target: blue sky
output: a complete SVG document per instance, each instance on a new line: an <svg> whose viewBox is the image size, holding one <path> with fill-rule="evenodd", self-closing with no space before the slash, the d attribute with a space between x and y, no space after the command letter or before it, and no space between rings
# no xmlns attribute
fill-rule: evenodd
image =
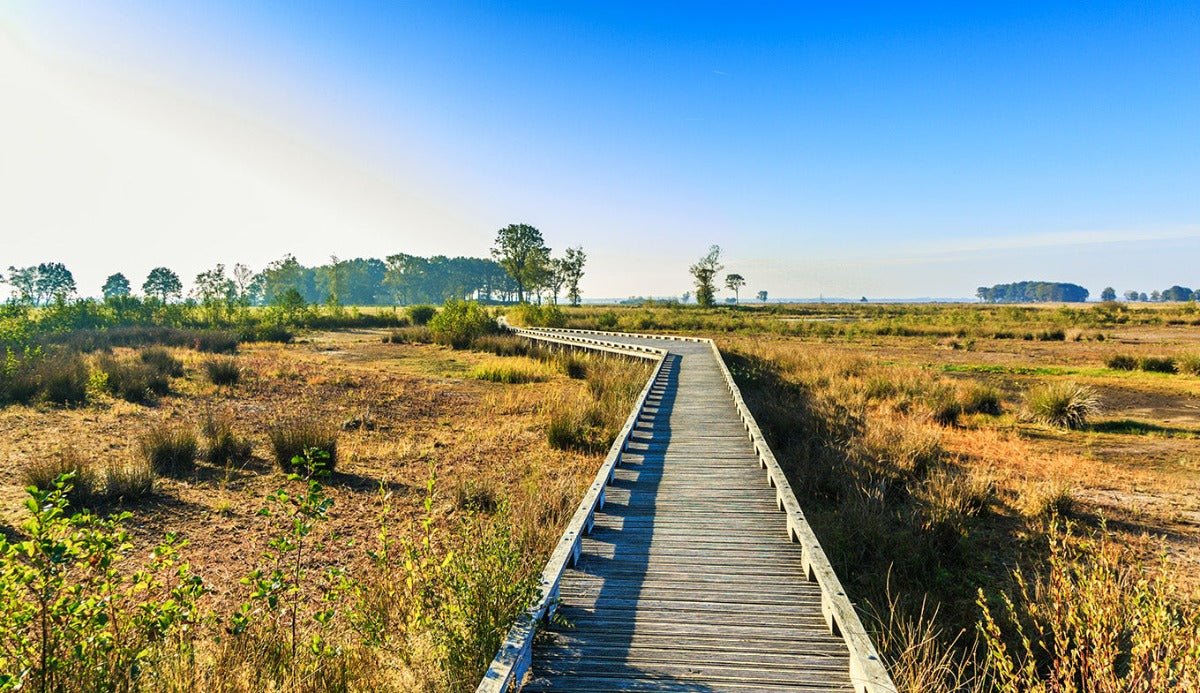
<svg viewBox="0 0 1200 693"><path fill-rule="evenodd" d="M485 254L496 229L512 221L537 224L555 249L581 243L592 258L583 290L592 297L679 293L689 288L685 267L714 242L726 248L726 266L775 296L970 296L977 285L1025 279L1076 281L1094 290L1194 285L1200 223L1200 5L1189 3L944 3L915 5L859 3L538 3L88 2L8 0L0 11L0 69L12 115L0 145L20 154L0 161L0 181L16 203L0 206L4 266L58 257L68 261L87 290L116 268L135 276L162 262L189 276L218 262L262 265L290 250L306 261L394 253Z"/></svg>

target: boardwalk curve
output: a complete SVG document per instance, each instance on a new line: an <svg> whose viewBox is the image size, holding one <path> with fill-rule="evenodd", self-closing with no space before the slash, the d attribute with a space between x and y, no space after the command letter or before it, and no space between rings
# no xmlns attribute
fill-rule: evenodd
<svg viewBox="0 0 1200 693"><path fill-rule="evenodd" d="M515 330L521 336L560 348L577 348L651 360L656 365L631 414L542 574L542 598L515 624L476 693L567 691L851 691L885 693L896 691L875 650L714 344L704 339L539 328Z"/></svg>

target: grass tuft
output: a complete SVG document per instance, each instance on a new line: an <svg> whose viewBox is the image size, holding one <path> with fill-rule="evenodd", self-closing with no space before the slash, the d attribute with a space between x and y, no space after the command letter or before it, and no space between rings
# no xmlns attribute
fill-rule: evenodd
<svg viewBox="0 0 1200 693"><path fill-rule="evenodd" d="M279 420L267 430L276 462L282 471L289 473L298 471L293 459L303 458L307 450L318 450L329 455L324 461L325 469L332 472L337 464L337 452L338 432L337 428L326 424L304 419Z"/></svg>
<svg viewBox="0 0 1200 693"><path fill-rule="evenodd" d="M237 436L234 430L232 417L228 413L218 414L210 410L205 413L200 430L205 443L204 458L214 465L225 466L244 463L251 457L253 446L251 441Z"/></svg>
<svg viewBox="0 0 1200 693"><path fill-rule="evenodd" d="M102 354L97 361L98 369L105 374L105 385L111 394L128 402L145 404L153 402L156 397L167 394L170 386L168 378L155 367L138 359L122 358L108 354Z"/></svg>
<svg viewBox="0 0 1200 693"><path fill-rule="evenodd" d="M999 415L1003 412L1002 397L1001 393L996 387L976 383L961 394L962 411L967 414L974 414Z"/></svg>
<svg viewBox="0 0 1200 693"><path fill-rule="evenodd" d="M139 356L141 361L152 368L162 376L171 377L181 377L184 373L184 367L182 361L173 356L167 348L155 346L146 348L140 351Z"/></svg>
<svg viewBox="0 0 1200 693"><path fill-rule="evenodd" d="M1026 396L1026 408L1029 416L1032 420L1042 423L1072 429L1082 428L1086 424L1087 418L1100 412L1100 400L1095 390L1090 387L1073 383L1049 383L1029 391Z"/></svg>
<svg viewBox="0 0 1200 693"><path fill-rule="evenodd" d="M1139 360L1135 357L1127 354L1112 354L1106 360L1106 365L1109 369L1131 371L1137 369Z"/></svg>
<svg viewBox="0 0 1200 693"><path fill-rule="evenodd" d="M209 359L204 362L205 373L210 381L217 386L232 386L238 383L242 374L242 370L235 357L218 357Z"/></svg>
<svg viewBox="0 0 1200 693"><path fill-rule="evenodd" d="M105 495L111 499L128 502L147 497L153 494L156 478L155 470L149 461L142 457L130 460L124 463L117 463L111 464L105 468Z"/></svg>
<svg viewBox="0 0 1200 693"><path fill-rule="evenodd" d="M194 472L198 451L197 437L189 427L161 422L151 426L143 435L139 443L143 458L148 462L155 473L167 476L182 477Z"/></svg>
<svg viewBox="0 0 1200 693"><path fill-rule="evenodd" d="M93 464L72 448L65 448L47 457L39 458L31 463L22 470L23 481L28 486L33 486L42 491L48 491L54 489L56 481L65 474L72 474L71 489L66 496L69 503L74 507L87 506L99 498L98 476Z"/></svg>

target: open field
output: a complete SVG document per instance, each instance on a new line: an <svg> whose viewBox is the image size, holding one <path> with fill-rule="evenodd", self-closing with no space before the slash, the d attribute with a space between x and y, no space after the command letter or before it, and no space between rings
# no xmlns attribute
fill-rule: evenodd
<svg viewBox="0 0 1200 693"><path fill-rule="evenodd" d="M984 689L1025 690L997 674L990 647L1014 632L972 646L981 630L981 593L995 615L1003 593L1018 594L1015 568L1037 580L1090 569L1109 550L1128 575L1111 570L1097 584L1131 583L1115 592L1137 600L1136 580L1165 580L1159 591L1180 610L1173 625L1144 641L1188 643L1199 633L1200 563L1200 378L1189 364L1200 351L1200 327L1190 324L1194 306L1125 307L869 306L773 306L766 309L697 311L675 308L589 308L541 317L547 322L592 329L639 329L688 332L716 338L833 564L868 618L875 614L881 646L902 688L932 690L968 686L951 672L989 671L969 684ZM1036 397L1043 388L1077 386L1097 403L1070 426L1039 421ZM1096 613L1112 611L1134 620L1130 605L1101 607L1076 593L1076 625L1090 638L1100 631L1124 632L1122 626L1089 621ZM1035 600L1053 592L1045 586L1025 608L1024 628L1038 621L1086 653L1063 622L1046 624L1044 615L1062 612ZM931 637L943 653L949 642L979 667L934 666L935 657L915 655ZM1195 681L1200 664L1193 655L1175 661L1185 674L1153 683ZM1038 649L1031 660L1047 668L1057 655ZM1103 550L1087 537L1100 530ZM1062 527L1075 525L1064 545Z"/></svg>
<svg viewBox="0 0 1200 693"><path fill-rule="evenodd" d="M87 469L95 480L93 497L77 504L100 513L127 512L131 565L140 565L168 533L185 542L178 556L203 582L185 658L166 650L142 680L153 688L251 690L280 686L293 690L460 690L478 678L514 614L525 605L529 588L615 431L593 402L605 401L622 420L647 374L631 362L504 355L424 344L393 343L383 329L308 333L292 344L242 344L229 359L237 372L235 384L215 386L208 364L218 357L179 347L166 350L183 365L165 393L135 404L90 384L86 404L65 407L45 404L0 407L0 529L12 541L27 535L26 471L60 458ZM285 516L262 516L277 488L298 499L304 481L289 481L277 461L269 432L282 424L336 436L336 468L319 482L331 506L314 525L303 564L300 612L317 614L333 596L336 615L329 626L301 618L301 639L320 634L334 649L308 654L307 645L287 663L263 654L298 640L275 627L288 616L254 597L255 572L277 564L280 537L289 535ZM194 469L155 477L152 488L117 496L104 472L144 465L143 438L160 429L196 436ZM82 357L95 376L104 359L133 363L148 349L119 348ZM251 605L254 642L239 651L232 633L243 605ZM216 420L229 426L225 460L211 459L217 446L204 432ZM552 447L547 426L565 418L570 440ZM396 622L378 637L364 632L370 616ZM0 653L5 673L19 661L7 646ZM493 352L512 348L503 338L488 343ZM572 427L585 414L591 427L581 432ZM501 580L516 592L478 581ZM445 627L461 618L457 635Z"/></svg>

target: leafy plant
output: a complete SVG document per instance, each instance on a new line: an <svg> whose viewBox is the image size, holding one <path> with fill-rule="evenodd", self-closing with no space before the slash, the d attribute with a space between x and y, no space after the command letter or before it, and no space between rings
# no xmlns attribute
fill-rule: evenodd
<svg viewBox="0 0 1200 693"><path fill-rule="evenodd" d="M172 534L154 549L147 564L131 570L121 565L133 549L122 523L131 516L125 512L104 520L89 513L67 514L67 499L76 477L66 473L49 490L28 487L25 507L30 517L21 525L25 538L12 542L0 534L0 601L4 618L0 620L0 689L52 691L124 691L155 687L156 664L192 657L195 627L201 617L197 602L206 588L177 557L182 543Z"/></svg>
<svg viewBox="0 0 1200 693"><path fill-rule="evenodd" d="M460 349L468 348L474 340L486 334L494 333L499 330L499 325L477 302L452 299L446 302L441 310L427 323L436 341Z"/></svg>

